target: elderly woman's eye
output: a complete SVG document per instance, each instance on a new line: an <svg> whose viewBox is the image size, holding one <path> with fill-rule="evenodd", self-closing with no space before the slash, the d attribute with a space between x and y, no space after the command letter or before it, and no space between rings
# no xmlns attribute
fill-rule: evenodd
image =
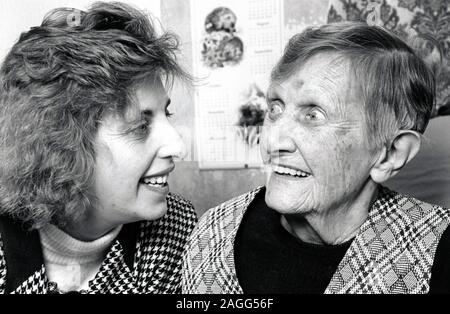
<svg viewBox="0 0 450 314"><path fill-rule="evenodd" d="M165 113L166 117L170 118L171 117L175 114L166 109Z"/></svg>
<svg viewBox="0 0 450 314"><path fill-rule="evenodd" d="M269 111L268 109L269 118L274 119L278 118L283 112L283 108L281 104L275 101L269 104Z"/></svg>
<svg viewBox="0 0 450 314"><path fill-rule="evenodd" d="M315 121L319 121L327 117L325 115L320 109L313 107L305 114L305 118L306 120Z"/></svg>

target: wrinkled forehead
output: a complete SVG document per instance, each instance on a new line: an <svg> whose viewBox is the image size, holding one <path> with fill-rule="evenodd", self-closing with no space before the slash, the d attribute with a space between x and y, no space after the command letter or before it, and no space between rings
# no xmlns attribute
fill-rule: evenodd
<svg viewBox="0 0 450 314"><path fill-rule="evenodd" d="M299 97L313 96L340 104L355 102L358 98L357 86L354 72L352 69L350 62L347 58L336 53L319 53L309 58L303 63L296 65L297 69L290 72L288 76L283 78L271 81L268 91L268 96L272 93L281 93L288 94Z"/></svg>

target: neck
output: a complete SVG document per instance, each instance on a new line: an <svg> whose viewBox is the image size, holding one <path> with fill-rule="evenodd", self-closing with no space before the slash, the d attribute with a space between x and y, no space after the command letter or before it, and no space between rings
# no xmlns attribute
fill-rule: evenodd
<svg viewBox="0 0 450 314"><path fill-rule="evenodd" d="M48 224L39 230L44 251L50 261L62 264L87 263L101 258L104 252L112 243L121 230L121 226L118 227L101 237L93 241L81 241L74 238L54 225Z"/></svg>
<svg viewBox="0 0 450 314"><path fill-rule="evenodd" d="M62 230L69 235L77 240L89 242L100 238L111 231L113 229L123 224L117 223L111 220L101 219L91 212L90 213L78 220L73 222L68 223L60 228Z"/></svg>
<svg viewBox="0 0 450 314"><path fill-rule="evenodd" d="M370 208L375 200L378 193L377 183L372 182L368 182L359 193L341 206L322 212L312 211L301 216L295 215L281 215L281 223L287 231L304 242L318 244L336 245L346 242L356 236L361 226L367 219Z"/></svg>

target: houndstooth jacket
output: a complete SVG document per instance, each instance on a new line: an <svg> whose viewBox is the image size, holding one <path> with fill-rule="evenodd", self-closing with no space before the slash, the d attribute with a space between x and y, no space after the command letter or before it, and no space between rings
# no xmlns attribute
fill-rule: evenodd
<svg viewBox="0 0 450 314"><path fill-rule="evenodd" d="M325 292L329 294L342 293L428 293L429 285L434 256L441 236L450 223L450 210L421 202L416 199L400 195L385 188L381 187L378 197L371 209L368 218L362 226L335 272ZM203 216L191 236L187 250L183 255L182 285L182 293L244 293L237 279L234 261L234 241L245 211L261 188L258 188L210 210Z"/></svg>
<svg viewBox="0 0 450 314"><path fill-rule="evenodd" d="M191 203L176 195L170 194L167 197L168 211L166 215L155 221L144 221L124 225L102 263L100 268L94 279L89 282L89 289L81 292L90 294L141 293L178 293L180 288L180 277L181 255L188 238L197 221L197 217ZM58 292L56 284L47 279L38 231L24 232L19 225L6 218L0 218L0 293L30 293L35 294L54 293Z"/></svg>

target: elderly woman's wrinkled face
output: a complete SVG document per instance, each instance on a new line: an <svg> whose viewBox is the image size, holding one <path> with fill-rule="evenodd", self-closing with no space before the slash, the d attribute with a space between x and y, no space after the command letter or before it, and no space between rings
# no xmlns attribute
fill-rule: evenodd
<svg viewBox="0 0 450 314"><path fill-rule="evenodd" d="M270 165L267 184L266 201L269 206L283 214L308 213L312 212L323 213L344 206L350 206L369 177L370 170L375 160L367 142L365 121L362 102L349 93L350 80L347 62L330 54L318 54L307 61L300 69L287 79L281 82L273 82L269 88L267 96L268 102L268 112L265 119L261 140L262 158Z"/></svg>
<svg viewBox="0 0 450 314"><path fill-rule="evenodd" d="M125 223L145 219L151 220L159 218L166 213L166 197L168 193L167 177L174 168L173 156L179 156L184 149L182 141L178 134L168 121L168 106L170 101L163 85L158 78L154 81L136 89L135 105L129 106L124 117L117 114L112 114L105 117L99 128L96 143L96 160L94 193L98 201L93 214L112 223Z"/></svg>

